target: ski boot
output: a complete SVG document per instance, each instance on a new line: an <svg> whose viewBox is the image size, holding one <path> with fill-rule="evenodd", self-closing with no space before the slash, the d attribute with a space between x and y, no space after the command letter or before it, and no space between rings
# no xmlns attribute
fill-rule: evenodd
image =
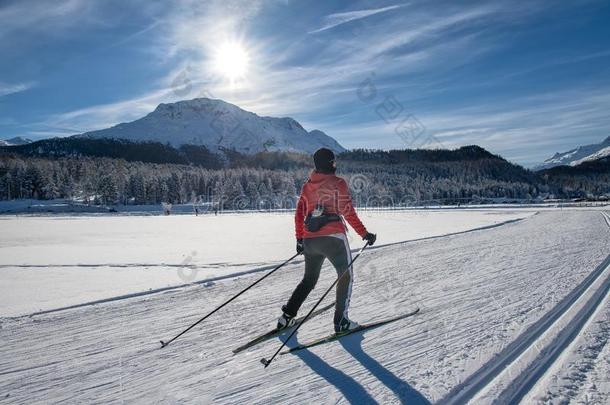
<svg viewBox="0 0 610 405"><path fill-rule="evenodd" d="M284 312L278 319L277 325L277 329L280 330L292 327L296 322L296 320L294 316L288 315L288 314Z"/></svg>
<svg viewBox="0 0 610 405"><path fill-rule="evenodd" d="M334 329L335 327L335 334L338 335L346 334L360 326L359 324L346 318L342 318L342 319L339 324L335 324Z"/></svg>

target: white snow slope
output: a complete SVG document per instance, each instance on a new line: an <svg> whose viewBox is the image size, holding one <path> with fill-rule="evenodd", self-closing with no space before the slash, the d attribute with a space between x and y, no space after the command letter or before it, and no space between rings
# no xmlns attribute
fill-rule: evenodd
<svg viewBox="0 0 610 405"><path fill-rule="evenodd" d="M551 158L546 160L540 165L534 168L534 170L541 170L563 165L576 166L587 161L596 160L610 155L610 136L601 143L597 144L582 146L564 153L557 153Z"/></svg>
<svg viewBox="0 0 610 405"><path fill-rule="evenodd" d="M262 151L294 151L312 153L320 147L326 147L338 152L345 150L338 142L320 130L306 131L295 119L287 118L262 117L221 100L198 98L196 99L159 105L154 111L142 118L129 123L122 123L110 128L89 132L78 136L98 138L117 138L135 141L154 141L179 146L184 144L203 145L214 151L221 147L235 150L245 153L254 153Z"/></svg>
<svg viewBox="0 0 610 405"><path fill-rule="evenodd" d="M572 166L576 166L589 161L592 161L604 158L608 156L610 156L610 146L609 146L599 150L599 151L579 160L571 162L570 165Z"/></svg>
<svg viewBox="0 0 610 405"><path fill-rule="evenodd" d="M151 295L31 317L1 319L0 394L2 403L244 403L383 403L428 403L447 400L446 395L458 391L463 404L486 392L506 393L495 385L503 376L493 370L508 359L508 348L518 359L566 317L571 317L567 337L558 346L542 343L541 354L547 347L566 353L575 349L570 358L578 363L578 347L591 347L589 336L595 336L595 353L577 375L565 374L571 379L570 398L582 398L592 391L606 404L608 396L600 382L609 366L600 357L608 353L608 328L590 328L605 312L600 310L607 298L610 228L599 211L546 211L521 221L490 229L387 246L365 252L357 264L350 316L361 323L421 308L420 315L292 355L281 356L266 370L258 361L273 354L281 340L275 339L235 356L230 350L271 326L280 308L302 275L302 264L293 265L275 274L163 350L157 340L169 338L260 277L260 273L222 280L208 286L200 285ZM327 334L331 327L331 312L307 322L290 345ZM539 392L559 392L554 387L538 387L546 381L530 368L511 376L518 380L525 378ZM316 289L302 310L308 309L335 277L333 270L325 266ZM557 361L542 355L540 365L551 374L557 367ZM490 380L479 379L475 391L462 384L485 374ZM493 400L483 396L481 404Z"/></svg>
<svg viewBox="0 0 610 405"><path fill-rule="evenodd" d="M252 270L268 268L270 263L280 262L291 256L294 248L294 221L292 213L240 213L232 214L193 216L88 216L0 217L0 273L4 279L0 287L0 316L23 315L127 295L147 292ZM360 216L370 229L379 234L379 245L464 231L503 223L532 215L533 211L521 210L442 211L417 211L387 212L361 211ZM363 242L352 231L349 240L355 247Z"/></svg>
<svg viewBox="0 0 610 405"><path fill-rule="evenodd" d="M33 141L29 139L20 137L16 137L12 138L3 140L0 140L0 146L11 146L24 145L30 143L34 142Z"/></svg>

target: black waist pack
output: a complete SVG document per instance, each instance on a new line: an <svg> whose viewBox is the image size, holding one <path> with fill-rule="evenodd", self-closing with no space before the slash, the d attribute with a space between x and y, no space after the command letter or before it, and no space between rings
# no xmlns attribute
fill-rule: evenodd
<svg viewBox="0 0 610 405"><path fill-rule="evenodd" d="M311 213L306 217L304 222L306 229L310 232L315 232L319 230L324 226L330 222L341 221L341 217L336 214L323 214L315 216Z"/></svg>

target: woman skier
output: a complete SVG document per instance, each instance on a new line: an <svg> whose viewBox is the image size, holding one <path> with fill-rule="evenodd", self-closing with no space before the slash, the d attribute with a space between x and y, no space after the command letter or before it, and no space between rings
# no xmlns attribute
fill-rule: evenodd
<svg viewBox="0 0 610 405"><path fill-rule="evenodd" d="M347 271L337 284L334 326L336 333L346 332L358 326L356 322L351 321L348 316L348 311L352 289L353 275L350 264L352 259L346 233L343 217L359 235L371 245L375 243L376 235L368 232L358 217L353 206L348 186L345 180L335 175L336 169L335 155L330 149L322 148L315 152L313 156L315 167L308 180L304 185L297 206L295 215L296 245L297 253L303 253L305 258L305 271L303 279L297 286L286 305L282 306L283 315L278 319L278 330L294 325L297 312L317 282L323 262L327 259L332 263L340 277Z"/></svg>

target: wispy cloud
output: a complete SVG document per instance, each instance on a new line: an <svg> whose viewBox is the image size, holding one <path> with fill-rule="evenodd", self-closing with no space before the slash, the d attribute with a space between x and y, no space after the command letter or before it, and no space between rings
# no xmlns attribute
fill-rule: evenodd
<svg viewBox="0 0 610 405"><path fill-rule="evenodd" d="M338 13L334 13L329 15L324 18L324 24L321 28L313 30L309 32L311 34L320 32L331 29L340 25L353 21L365 18L377 14L402 7L406 5L394 5L380 8L360 10Z"/></svg>
<svg viewBox="0 0 610 405"><path fill-rule="evenodd" d="M210 81L214 80L208 69L209 58L214 46L226 40L234 40L242 35L242 28L247 20L255 16L261 10L262 0L214 0L203 2L196 0L178 0L165 10L161 18L112 46L120 45L154 30L156 35L151 36L148 50L158 57L165 64L173 66L166 75L150 82L151 89L143 93L108 103L93 105L87 107L52 115L33 125L34 129L30 134L54 133L58 136L75 134L104 128L142 117L153 110L159 103L204 96L222 96ZM148 8L153 7L143 1L143 7L147 9L146 13L153 13Z"/></svg>
<svg viewBox="0 0 610 405"><path fill-rule="evenodd" d="M72 135L95 130L107 128L122 122L131 121L139 118L151 112L157 105L171 97L171 89L159 89L136 97L105 104L97 105L50 116L45 120L34 125L37 129L31 132L34 135L45 132L49 134L64 135Z"/></svg>
<svg viewBox="0 0 610 405"><path fill-rule="evenodd" d="M431 68L438 69L440 65L445 69L457 68L489 49L489 45L473 32L445 35L445 31L459 24L468 24L485 16L491 17L495 9L486 7L460 12L449 12L445 15L418 16L420 24L411 24L409 19L401 18L385 21L382 27L354 36L342 37L321 46L315 60L308 64L290 65L268 63L259 75L253 74L244 89L231 89L221 84L210 83L209 88L213 93L256 111L267 114L294 114L298 118L314 114L325 116L332 110L352 110L357 102L356 89L361 82L373 72L381 82L376 85L392 87L392 93L406 87L419 87L423 84L411 78L423 73ZM383 77L396 77L385 81ZM407 48L417 42L417 47Z"/></svg>
<svg viewBox="0 0 610 405"><path fill-rule="evenodd" d="M34 82L24 83L11 84L5 83L0 82L0 97L25 91L33 87L35 84Z"/></svg>
<svg viewBox="0 0 610 405"><path fill-rule="evenodd" d="M199 0L177 0L163 17L165 32L155 41L159 52L169 57L174 57L183 53L189 54L191 59L196 58L203 59L208 57L214 47L227 40L242 40L245 34L247 24L262 10L264 0L211 0L203 2Z"/></svg>
<svg viewBox="0 0 610 405"><path fill-rule="evenodd" d="M29 0L9 2L0 7L0 38L4 38L11 34L26 32L47 32L52 34L74 25L83 24L87 14L93 9L92 2L84 0L60 0L56 2L51 6L47 3Z"/></svg>
<svg viewBox="0 0 610 405"><path fill-rule="evenodd" d="M483 52L487 47L473 31L455 32L456 27L470 25L486 16L486 24L492 24L494 14L502 10L495 6L482 6L447 10L443 15L429 10L406 16L393 16L369 31L334 39L319 45L319 56L308 63L296 65L283 63L301 51L298 47L280 56L265 52L268 44L261 40L257 43L244 35L244 26L262 10L262 2L231 0L204 2L182 0L179 7L171 8L159 28L162 32L155 42L157 52L165 58L173 58L175 67L156 83L156 87L146 94L108 104L93 106L54 116L45 122L47 126L74 129L80 132L101 128L139 117L152 110L158 103L204 96L221 98L260 114L271 115L291 115L324 129L325 120L310 117L327 115L330 110L353 109L353 104L358 102L355 91L361 81L373 71L379 77L420 72L431 66L458 66L476 55L471 48ZM254 62L246 81L236 88L215 77L209 69L209 60L212 47L220 42L236 38L244 42ZM332 14L330 20L337 24L400 8L403 4L382 8ZM402 78L399 86L420 86ZM419 44L415 49L401 49L415 43ZM396 87L397 83L390 82L382 85Z"/></svg>
<svg viewBox="0 0 610 405"><path fill-rule="evenodd" d="M450 111L421 114L420 119L425 122L429 131L446 145L453 146L468 144L477 144L527 166L531 166L542 161L550 156L549 150L556 152L564 151L583 144L600 142L610 131L610 118L607 114L610 103L609 88L579 89L521 97L504 102L500 100L490 103Z"/></svg>

